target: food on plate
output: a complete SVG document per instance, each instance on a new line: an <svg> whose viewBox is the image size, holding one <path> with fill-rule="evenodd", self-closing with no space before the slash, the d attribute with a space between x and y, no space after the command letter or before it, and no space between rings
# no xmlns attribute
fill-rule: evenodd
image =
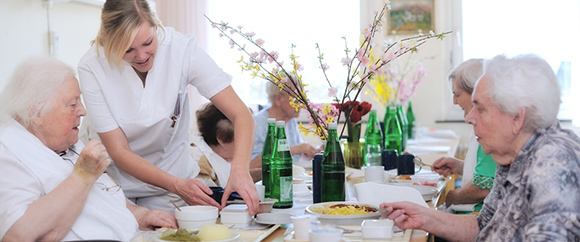
<svg viewBox="0 0 580 242"><path fill-rule="evenodd" d="M439 174L418 174L411 176L411 177L413 184L413 185L417 185L428 186L437 187L437 184L441 177Z"/></svg>
<svg viewBox="0 0 580 242"><path fill-rule="evenodd" d="M423 182L414 182L413 185L417 185L428 186L437 187L437 183L435 182L436 183L425 181L421 181Z"/></svg>
<svg viewBox="0 0 580 242"><path fill-rule="evenodd" d="M214 224L212 225L206 225L201 228L197 235L200 240L203 241L215 241L224 240L232 238L232 234L229 229L225 226L221 224Z"/></svg>
<svg viewBox="0 0 580 242"><path fill-rule="evenodd" d="M327 215L353 215L368 214L377 212L376 208L366 204L344 204L340 203L338 204L334 204L329 206L325 206L310 208L311 211L317 213Z"/></svg>
<svg viewBox="0 0 580 242"><path fill-rule="evenodd" d="M162 234L159 238L159 239L169 241L200 241L200 240L197 235L192 234L186 229L180 229L176 230L170 229L166 229Z"/></svg>
<svg viewBox="0 0 580 242"><path fill-rule="evenodd" d="M399 175L393 178L396 180L412 180L410 175Z"/></svg>

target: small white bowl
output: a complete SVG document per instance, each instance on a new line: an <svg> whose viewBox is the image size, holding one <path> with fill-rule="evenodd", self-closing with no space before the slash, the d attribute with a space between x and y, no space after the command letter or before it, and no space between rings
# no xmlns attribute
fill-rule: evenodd
<svg viewBox="0 0 580 242"><path fill-rule="evenodd" d="M278 199L272 199L268 198L264 201L260 202L259 207L257 214L264 213L269 213L271 212L273 208L273 204L278 201L276 200Z"/></svg>
<svg viewBox="0 0 580 242"><path fill-rule="evenodd" d="M225 207L220 213L221 223L228 227L232 225L245 225L252 221L252 217L249 213L247 205L243 204L232 204Z"/></svg>
<svg viewBox="0 0 580 242"><path fill-rule="evenodd" d="M364 220L361 225L362 229L362 235L363 239L391 239L392 237L394 222L391 220L386 219L382 220Z"/></svg>
<svg viewBox="0 0 580 242"><path fill-rule="evenodd" d="M438 183L438 182L441 178L442 177L438 174L418 174L414 175L411 175L410 177L414 185L428 186L437 187Z"/></svg>
<svg viewBox="0 0 580 242"><path fill-rule="evenodd" d="M205 225L209 225L216 224L218 216L218 207L200 205L198 206L188 206L180 207L181 211L176 208L174 212L180 229L181 228L185 228L195 230L199 229Z"/></svg>

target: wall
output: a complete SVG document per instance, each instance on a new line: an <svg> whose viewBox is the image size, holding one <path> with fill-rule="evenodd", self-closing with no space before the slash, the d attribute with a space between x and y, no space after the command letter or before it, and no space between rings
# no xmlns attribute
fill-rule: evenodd
<svg viewBox="0 0 580 242"><path fill-rule="evenodd" d="M3 87L16 65L28 57L40 54L48 54L47 33L47 12L43 5L41 0L0 0L0 34L0 88ZM452 46L456 44L455 35L450 35L443 41L434 40L421 47L415 58L434 57L434 60L424 62L428 74L412 99L417 121L423 126L441 129L452 129L461 136L461 143L466 143L472 126L464 123L436 123L437 120L444 120L451 112L457 112L457 108L450 105L451 97L447 84L447 74L454 64L451 60L460 60L461 53L452 50ZM49 10L51 30L58 33L60 37L60 51L55 57L76 68L78 61L89 47L98 30L100 22L100 7L61 0L57 0ZM456 12L457 6L452 5L449 1L436 1L435 11L436 15L435 23L437 32L452 30L456 32L460 30L454 24L453 18L461 17L450 13ZM370 20L370 13L382 7L384 0L362 0L361 5L361 25L366 25ZM564 128L573 128L578 134L579 127L572 127L570 123L563 123ZM379 117L384 116L384 108L378 108ZM372 98L362 96L363 100L372 101ZM313 136L305 139L317 141ZM384 40L395 36L383 36ZM378 103L374 103L374 107L380 107Z"/></svg>
<svg viewBox="0 0 580 242"><path fill-rule="evenodd" d="M0 7L0 49L0 88L4 86L16 66L24 60L34 55L48 55L48 41L47 10L43 6L42 0L0 0ZM100 22L100 7L74 2L57 1L49 8L50 24L51 30L59 34L60 42L60 52L54 56L76 69L79 60L90 46L90 41L94 39L99 28Z"/></svg>

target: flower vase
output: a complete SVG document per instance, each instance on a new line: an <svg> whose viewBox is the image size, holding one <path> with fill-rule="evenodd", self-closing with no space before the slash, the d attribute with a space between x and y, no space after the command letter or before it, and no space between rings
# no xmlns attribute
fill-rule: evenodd
<svg viewBox="0 0 580 242"><path fill-rule="evenodd" d="M361 123L354 124L349 120L346 121L348 137L348 142L357 142L360 140L361 128Z"/></svg>
<svg viewBox="0 0 580 242"><path fill-rule="evenodd" d="M344 142L343 157L344 155L345 165L352 168L359 169L363 166L364 162L364 142L354 142L346 141L348 142Z"/></svg>

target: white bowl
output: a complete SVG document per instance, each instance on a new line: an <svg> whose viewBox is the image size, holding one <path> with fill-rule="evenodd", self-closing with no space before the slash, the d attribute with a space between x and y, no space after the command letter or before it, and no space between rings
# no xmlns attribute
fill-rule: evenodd
<svg viewBox="0 0 580 242"><path fill-rule="evenodd" d="M244 225L249 223L253 217L249 213L247 205L243 204L230 204L223 209L220 213L220 217L221 223L229 227L232 225Z"/></svg>
<svg viewBox="0 0 580 242"><path fill-rule="evenodd" d="M175 216L178 222L179 228L185 228L195 230L199 229L205 225L216 224L218 216L218 207L200 205L198 206L188 206L180 207L181 211L175 208Z"/></svg>
<svg viewBox="0 0 580 242"><path fill-rule="evenodd" d="M382 220L364 220L361 225L362 231L362 235L363 239L391 239L393 230L394 222L391 220L386 219Z"/></svg>
<svg viewBox="0 0 580 242"><path fill-rule="evenodd" d="M264 201L260 202L259 207L257 214L264 213L269 213L271 212L273 208L273 204L278 201L276 200L278 199L272 199L268 198Z"/></svg>
<svg viewBox="0 0 580 242"><path fill-rule="evenodd" d="M436 187L437 187L438 183L438 182L442 177L441 175L437 174L416 174L409 177L411 178L413 185L429 186Z"/></svg>

